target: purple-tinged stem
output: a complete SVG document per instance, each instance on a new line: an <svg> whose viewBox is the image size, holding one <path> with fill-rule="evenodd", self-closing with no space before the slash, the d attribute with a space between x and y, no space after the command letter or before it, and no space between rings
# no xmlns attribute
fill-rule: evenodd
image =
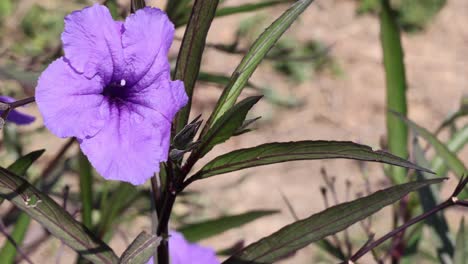
<svg viewBox="0 0 468 264"><path fill-rule="evenodd" d="M453 197L442 203L430 210L425 213L418 216L410 220L399 227L391 231L377 240L370 243L366 245L352 256L348 261L355 262L361 257L367 253L387 240L393 237L407 228L418 222L426 219L432 215L444 209L454 205L459 205L468 206L468 201L460 201L454 197Z"/></svg>

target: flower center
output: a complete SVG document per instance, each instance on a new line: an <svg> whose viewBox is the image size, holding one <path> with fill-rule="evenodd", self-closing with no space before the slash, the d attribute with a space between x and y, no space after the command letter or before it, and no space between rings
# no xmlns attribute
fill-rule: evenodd
<svg viewBox="0 0 468 264"><path fill-rule="evenodd" d="M102 93L103 95L107 97L112 101L124 101L129 97L130 93L130 89L125 85L127 84L126 80L123 79L118 82L113 82L107 85L104 89Z"/></svg>

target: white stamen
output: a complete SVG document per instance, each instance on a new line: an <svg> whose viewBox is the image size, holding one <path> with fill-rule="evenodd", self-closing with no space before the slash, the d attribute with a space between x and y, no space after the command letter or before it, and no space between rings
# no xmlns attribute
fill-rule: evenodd
<svg viewBox="0 0 468 264"><path fill-rule="evenodd" d="M120 84L122 87L126 85L126 80L122 79L120 82Z"/></svg>

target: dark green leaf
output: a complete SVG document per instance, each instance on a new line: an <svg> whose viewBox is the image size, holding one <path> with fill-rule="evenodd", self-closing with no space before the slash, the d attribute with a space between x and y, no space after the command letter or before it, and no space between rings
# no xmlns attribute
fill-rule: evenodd
<svg viewBox="0 0 468 264"><path fill-rule="evenodd" d="M17 160L7 168L9 170L14 173L18 175L24 176L25 175L28 168L46 151L42 149L43 150L40 150L34 151L22 157Z"/></svg>
<svg viewBox="0 0 468 264"><path fill-rule="evenodd" d="M200 72L198 77L198 81L210 83L212 83L225 86L229 84L230 78L227 76L221 74L205 72ZM246 86L251 88L256 91L261 92L263 92L262 88L257 87L256 85L250 82L246 82Z"/></svg>
<svg viewBox="0 0 468 264"><path fill-rule="evenodd" d="M184 83L186 92L189 98L188 104L178 112L174 122L175 131L176 133L183 129L187 123L189 117L194 86L196 82L198 75L207 35L216 11L218 4L218 0L196 0L192 9L192 12L186 29L178 56L175 70L174 79L183 81Z"/></svg>
<svg viewBox="0 0 468 264"><path fill-rule="evenodd" d="M253 44L232 75L228 86L224 90L213 112L208 121L206 126L209 127L236 103L237 99L251 76L259 64L278 40L297 18L314 0L298 0L265 30Z"/></svg>
<svg viewBox="0 0 468 264"><path fill-rule="evenodd" d="M346 258L346 257L339 247L338 247L331 243L328 239L325 238L315 243L317 246L328 253L329 254L333 256L339 260L345 260Z"/></svg>
<svg viewBox="0 0 468 264"><path fill-rule="evenodd" d="M457 153L464 148L464 147L468 142L468 125L466 125L458 131L451 136L451 137L446 144L447 148L453 153ZM445 176L448 171L448 169L445 162L443 158L441 158L439 154L438 156L437 156L433 159L431 163L431 167L436 174L442 177Z"/></svg>
<svg viewBox="0 0 468 264"><path fill-rule="evenodd" d="M96 234L100 237L102 237L104 241L109 241L114 230L113 227L114 223L119 220L119 215L128 208L129 208L131 204L137 200L140 194L133 185L125 183L120 183L116 189L112 193L108 199L108 204L101 204L101 216L98 224L96 228Z"/></svg>
<svg viewBox="0 0 468 264"><path fill-rule="evenodd" d="M456 239L455 253L454 256L454 264L465 264L468 259L468 232L466 232L466 228L464 218L462 218L458 231Z"/></svg>
<svg viewBox="0 0 468 264"><path fill-rule="evenodd" d="M225 141L235 134L236 131L242 126L247 114L252 107L263 97L259 96L252 96L254 97L249 97L243 100L230 109L219 119L215 123L201 139L201 144L199 148L199 151L202 157L207 153L216 145Z"/></svg>
<svg viewBox="0 0 468 264"><path fill-rule="evenodd" d="M145 232L141 232L124 252L120 259L119 264L142 264L147 263L154 253L161 240L162 239L154 235L149 234Z"/></svg>
<svg viewBox="0 0 468 264"><path fill-rule="evenodd" d="M400 118L408 124L411 129L430 143L434 148L437 154L442 157L448 166L458 177L462 177L467 171L463 163L453 152L449 150L445 144L440 141L432 134L424 128L420 126L408 119L396 113L391 112Z"/></svg>
<svg viewBox="0 0 468 264"><path fill-rule="evenodd" d="M255 220L262 217L267 216L277 213L279 211L269 210L262 210L258 211L252 211L237 215L225 216L218 218L191 224L182 227L177 230L181 232L188 241L194 242L220 234L228 230L239 227Z"/></svg>
<svg viewBox="0 0 468 264"><path fill-rule="evenodd" d="M276 5L294 2L294 0L272 0L268 1L264 1L257 3L244 4L242 5L226 7L220 8L216 13L216 17L226 16L234 14L241 13L256 11L265 8L271 7Z"/></svg>
<svg viewBox="0 0 468 264"><path fill-rule="evenodd" d="M93 189L92 168L86 156L80 151L79 152L78 156L79 160L79 171L80 179L79 177L80 192L81 204L82 222L87 228L91 229L93 224L92 219L93 197Z"/></svg>
<svg viewBox="0 0 468 264"><path fill-rule="evenodd" d="M118 258L109 246L94 236L82 225L78 222L67 212L53 200L41 192L31 185L24 179L5 169L0 167L0 197L7 199L17 206L21 210L37 221L55 237L61 240L67 245L89 260L98 263L118 263Z"/></svg>
<svg viewBox="0 0 468 264"><path fill-rule="evenodd" d="M443 211L442 211L428 218L425 222L427 224L431 227L435 235L438 239L437 251L441 261L446 258L452 258L454 251L454 246L450 236L450 231ZM438 188L435 186L427 186L418 190L419 198L424 212L430 211L442 202L438 194ZM416 140L413 145L413 152L417 164L424 167L429 167L429 162L425 158L424 151ZM431 176L424 172L417 171L417 179L421 180L427 179Z"/></svg>
<svg viewBox="0 0 468 264"><path fill-rule="evenodd" d="M31 218L26 214L22 212L19 216L15 223L14 229L11 233L10 238L16 243L14 244L8 240L5 241L5 243L0 252L0 259L3 264L11 264L15 263L15 258L17 254L17 247L21 246L23 242L30 224Z"/></svg>
<svg viewBox="0 0 468 264"><path fill-rule="evenodd" d="M30 217L26 213L21 213L16 221L15 225L11 233L11 237L15 242L16 246L7 240L0 252L0 258L3 263L14 263L15 257L17 253L16 247L21 246L23 242L31 221ZM8 167L8 170L18 175L25 175L28 169L46 150L39 150L30 153L20 158ZM3 201L3 197L0 200Z"/></svg>
<svg viewBox="0 0 468 264"><path fill-rule="evenodd" d="M326 141L298 141L300 142L268 143L251 148L241 149L219 156L203 167L195 176L198 178L204 178L220 174L252 167L296 160L306 160L323 159L340 158L379 162L430 172L430 171L398 157L382 151L373 151L370 147L350 142Z"/></svg>
<svg viewBox="0 0 468 264"><path fill-rule="evenodd" d="M275 233L256 242L250 245L237 254L222 263L224 264L271 263L286 255L294 252L314 242L343 230L353 224L375 213L384 207L397 201L409 193L430 184L440 183L443 179L433 179L422 181L412 182L391 187L374 193L370 195L350 202L339 204L307 218L293 223L284 227Z"/></svg>
<svg viewBox="0 0 468 264"><path fill-rule="evenodd" d="M404 116L407 116L406 82L405 67L399 27L397 20L396 14L392 11L388 0L382 0L382 9L380 15L380 34L383 53L383 58L386 80L386 92L387 108L391 110L399 113ZM388 147L389 152L399 157L406 158L409 156L408 149L408 128L404 122L389 113L386 114ZM406 170L403 168L391 167L390 175L394 183L401 183L406 182Z"/></svg>
<svg viewBox="0 0 468 264"><path fill-rule="evenodd" d="M246 87L250 88L259 94L263 95L266 101L270 103L278 106L290 108L299 106L303 104L303 101L297 98L292 95L285 95L281 93L278 93L275 89L266 87L260 87L248 81L246 84ZM226 76L214 73L200 72L199 75L198 81L217 84L220 85L225 86L229 84L230 78Z"/></svg>

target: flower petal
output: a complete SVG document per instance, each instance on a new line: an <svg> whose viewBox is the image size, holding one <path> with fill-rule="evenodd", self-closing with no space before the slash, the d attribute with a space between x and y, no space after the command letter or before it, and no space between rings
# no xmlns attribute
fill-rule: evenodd
<svg viewBox="0 0 468 264"><path fill-rule="evenodd" d="M168 73L166 77L162 76L159 78L148 87L133 93L131 97L127 99L127 100L139 105L152 109L158 112L166 118L171 123L175 115L179 110L187 104L188 98L185 91L183 82L178 80L174 81L170 81ZM137 89L134 86L133 89Z"/></svg>
<svg viewBox="0 0 468 264"><path fill-rule="evenodd" d="M22 113L15 110L12 110L9 114L6 120L14 123L18 125L26 125L32 123L35 119L35 117L25 114ZM7 96L0 96L0 102L9 103L16 101L14 100L16 99ZM0 111L0 116L3 112L4 111Z"/></svg>
<svg viewBox="0 0 468 264"><path fill-rule="evenodd" d="M140 87L145 87L152 83L158 76L162 72L169 72L170 66L167 58L169 49L172 43L174 34L174 26L165 13L159 9L147 7L138 11L127 18L124 24L125 29L122 35L122 42L125 61L128 70L125 75L128 76L127 82L132 86L137 82L141 82Z"/></svg>
<svg viewBox="0 0 468 264"><path fill-rule="evenodd" d="M110 105L110 119L104 128L92 138L80 139L81 148L97 171L105 178L109 180L116 180L125 181L137 185L143 184L148 179L155 173L159 171L159 163L167 160L170 138L170 123L162 116L154 110L137 105L114 103Z"/></svg>
<svg viewBox="0 0 468 264"><path fill-rule="evenodd" d="M169 248L171 259L173 264L183 264L187 263L196 264L217 264L221 263L217 260L216 255L213 249L190 243L184 238L182 234L174 231L170 232L169 244Z"/></svg>
<svg viewBox="0 0 468 264"><path fill-rule="evenodd" d="M51 132L60 137L69 137L74 136L80 138L84 138L93 136L102 128L109 117L107 99L101 94L103 90L103 83L99 76L89 79L83 75L76 72L63 58L59 58L48 66L39 78L36 90L36 102L43 117L45 125Z"/></svg>
<svg viewBox="0 0 468 264"><path fill-rule="evenodd" d="M121 42L121 28L119 23L115 23L107 7L96 4L82 10L73 12L65 18L65 27L62 36L63 46L66 60L69 60L74 69L80 73L84 73L86 77L91 78L98 73L104 79L106 83L110 83L114 74L119 75L119 71L124 68L123 59L123 54Z"/></svg>
<svg viewBox="0 0 468 264"><path fill-rule="evenodd" d="M169 240L169 251L172 264L184 264L188 263L193 264L218 264L220 263L216 256L215 252L213 249L195 244L190 243L184 238L182 234L171 230ZM152 257L146 264L154 264L154 259Z"/></svg>
<svg viewBox="0 0 468 264"><path fill-rule="evenodd" d="M35 117L25 114L21 113L17 111L14 110L10 112L6 120L14 123L18 125L25 125L30 124L35 121ZM1 110L0 113L1 115Z"/></svg>

